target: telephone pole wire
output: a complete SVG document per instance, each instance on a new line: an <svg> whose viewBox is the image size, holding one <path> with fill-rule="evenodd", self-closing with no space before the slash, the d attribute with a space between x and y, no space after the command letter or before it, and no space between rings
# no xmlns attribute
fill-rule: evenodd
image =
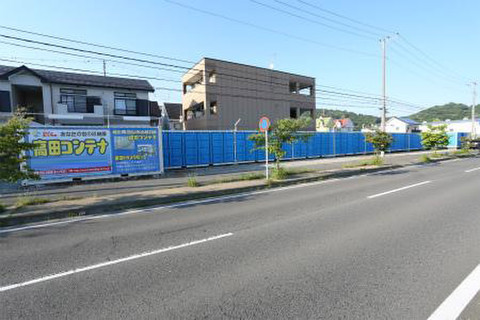
<svg viewBox="0 0 480 320"><path fill-rule="evenodd" d="M471 133L472 137L470 138L475 138L476 136L476 117L475 113L476 105L476 100L477 92L476 90L477 82L472 82L473 92L472 114L471 116L472 122L472 126Z"/></svg>

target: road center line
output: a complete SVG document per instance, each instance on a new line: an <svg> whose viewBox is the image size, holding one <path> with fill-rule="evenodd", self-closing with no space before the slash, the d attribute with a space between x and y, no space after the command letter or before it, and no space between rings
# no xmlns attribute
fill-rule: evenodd
<svg viewBox="0 0 480 320"><path fill-rule="evenodd" d="M43 277L19 283L8 285L0 288L0 292L4 292L18 288L27 286L71 275L105 267L133 260L139 259L158 254L191 246L231 236L234 234L232 233L227 233L219 235L174 246L172 246L152 251L145 252L138 254L129 256L122 258L88 266L75 269L55 274L53 274Z"/></svg>
<svg viewBox="0 0 480 320"><path fill-rule="evenodd" d="M478 168L468 169L470 170L465 170L466 173L474 172L475 171L480 170L480 167L476 167Z"/></svg>
<svg viewBox="0 0 480 320"><path fill-rule="evenodd" d="M435 311L428 319L429 320L457 319L461 313L470 302L480 290L480 265L478 265L452 293L447 298Z"/></svg>
<svg viewBox="0 0 480 320"><path fill-rule="evenodd" d="M426 184L431 183L431 181L425 181L418 183L395 189L388 191L380 193L366 197L369 199L377 198L378 197L396 192L401 191Z"/></svg>

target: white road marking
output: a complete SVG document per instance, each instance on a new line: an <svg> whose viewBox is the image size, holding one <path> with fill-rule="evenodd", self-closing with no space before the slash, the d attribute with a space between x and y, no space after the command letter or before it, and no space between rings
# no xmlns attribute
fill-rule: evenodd
<svg viewBox="0 0 480 320"><path fill-rule="evenodd" d="M213 197L200 200L194 200L166 205L162 205L139 209L128 210L122 212L98 215L93 215L54 222L31 225L21 227L17 227L0 229L0 234L10 233L27 230L44 228L77 222L87 221L128 215L133 214L143 214L165 209L179 208L192 205L215 202L248 196L262 194L270 193L317 185L339 181L344 180L344 179L333 178L333 179L301 184L285 187L249 192L240 193L226 196Z"/></svg>
<svg viewBox="0 0 480 320"><path fill-rule="evenodd" d="M191 246L231 236L234 234L232 233L227 233L219 235L174 246L172 246L156 250L129 256L115 260L105 262L75 269L64 272L58 273L35 279L24 282L8 285L0 288L0 292L4 292L18 288L27 286L71 275L105 267L129 261L139 259L158 254Z"/></svg>
<svg viewBox="0 0 480 320"><path fill-rule="evenodd" d="M396 192L401 191L426 184L431 183L431 181L425 181L418 183L399 188L384 192L373 195L366 197L369 199L377 198L378 197Z"/></svg>
<svg viewBox="0 0 480 320"><path fill-rule="evenodd" d="M470 302L480 290L480 265L478 265L465 279L447 298L435 311L427 320L442 320L457 319L461 313Z"/></svg>
<svg viewBox="0 0 480 320"><path fill-rule="evenodd" d="M468 169L470 170L465 170L466 173L474 172L475 171L480 170L480 167L476 167L478 168Z"/></svg>

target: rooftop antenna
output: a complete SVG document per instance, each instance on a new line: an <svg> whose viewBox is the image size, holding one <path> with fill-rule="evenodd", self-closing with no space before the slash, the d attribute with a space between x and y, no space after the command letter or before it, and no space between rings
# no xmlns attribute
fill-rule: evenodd
<svg viewBox="0 0 480 320"><path fill-rule="evenodd" d="M269 68L269 69L273 70L274 69L274 65L276 57L276 53L274 53L270 61Z"/></svg>

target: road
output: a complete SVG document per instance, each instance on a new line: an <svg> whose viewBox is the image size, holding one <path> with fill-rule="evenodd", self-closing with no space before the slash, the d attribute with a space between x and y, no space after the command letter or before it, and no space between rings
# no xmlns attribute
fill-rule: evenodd
<svg viewBox="0 0 480 320"><path fill-rule="evenodd" d="M213 201L193 202L116 216L111 216L6 232L0 232L0 319L427 319L437 310L441 316L454 308L465 309L470 319L478 319L478 296L471 301L459 287L480 263L480 214L478 207L480 188L480 158L473 158L421 166L415 166L379 173L245 194ZM467 283L477 291L480 281L470 277L474 283Z"/></svg>

